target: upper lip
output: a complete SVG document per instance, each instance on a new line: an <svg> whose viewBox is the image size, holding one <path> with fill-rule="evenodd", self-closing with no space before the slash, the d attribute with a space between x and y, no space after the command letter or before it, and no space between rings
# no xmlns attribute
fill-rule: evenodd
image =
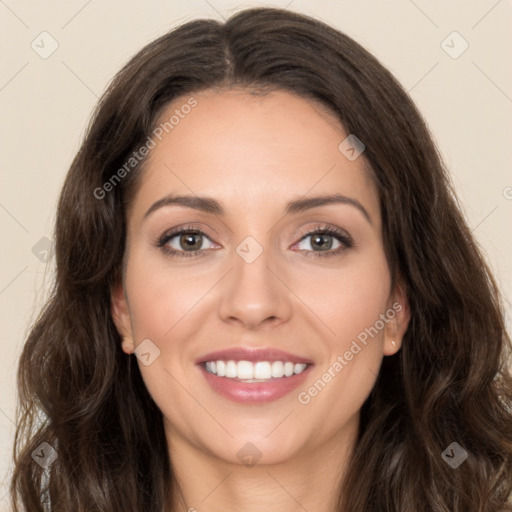
<svg viewBox="0 0 512 512"><path fill-rule="evenodd" d="M261 361L267 361L271 362L276 361L280 361L297 363L312 364L312 361L306 358L277 349L273 348L255 348L234 347L223 350L212 352L200 357L196 359L196 364L212 361L222 360L224 361L233 360L237 361L242 360L254 362Z"/></svg>

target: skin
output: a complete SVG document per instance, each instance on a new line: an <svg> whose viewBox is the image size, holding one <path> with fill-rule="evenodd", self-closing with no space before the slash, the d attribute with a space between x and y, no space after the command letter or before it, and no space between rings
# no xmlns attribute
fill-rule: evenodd
<svg viewBox="0 0 512 512"><path fill-rule="evenodd" d="M378 196L363 156L351 162L337 148L347 135L338 120L317 103L280 90L261 96L237 89L226 91L208 91L194 95L199 103L151 150L139 187L127 213L127 241L124 279L112 291L112 316L123 339L123 350L129 355L148 337L161 353L150 365L138 364L148 390L163 413L176 491L173 510L271 512L304 511L330 512L336 510L340 482L357 435L360 409L375 383L383 357L397 352L409 320L409 306L400 286L391 287L391 273L384 252ZM308 358L315 364L304 386L268 404L235 404L212 391L194 361L201 355L234 346L278 348ZM334 378L306 406L298 401L298 393L311 387L351 345L360 333L371 326L397 301L402 308ZM188 258L167 255L155 242L168 230L189 224L206 232L207 237L195 237L202 253ZM205 196L218 200L226 211L223 217L176 205L160 207L144 218L149 207L169 193ZM319 224L327 224L350 233L355 245L328 258L307 234ZM371 222L352 204L331 204L283 216L287 201L336 192L357 200L368 212ZM235 250L248 235L254 238L264 251L253 263L247 263ZM262 455L255 466L245 466L236 454L250 441ZM161 116L164 121L189 98L176 99ZM166 245L186 253L187 247L178 234ZM327 236L334 252L342 243Z"/></svg>

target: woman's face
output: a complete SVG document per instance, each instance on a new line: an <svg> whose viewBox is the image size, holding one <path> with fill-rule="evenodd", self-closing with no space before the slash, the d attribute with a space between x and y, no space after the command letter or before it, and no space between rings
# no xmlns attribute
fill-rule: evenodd
<svg viewBox="0 0 512 512"><path fill-rule="evenodd" d="M173 120L154 135L141 183L127 214L126 272L123 285L113 291L112 312L127 354L135 352L146 387L163 414L170 449L183 447L237 464L259 459L259 463L284 462L355 438L360 409L374 385L383 357L396 352L408 323L408 307L400 289L392 290L389 267L384 252L377 192L357 146L350 145L340 123L316 103L282 91L258 97L240 89L227 92L209 91L176 100L162 115L161 122ZM315 200L337 194L339 201ZM173 201L180 196L188 196L187 200Z"/></svg>

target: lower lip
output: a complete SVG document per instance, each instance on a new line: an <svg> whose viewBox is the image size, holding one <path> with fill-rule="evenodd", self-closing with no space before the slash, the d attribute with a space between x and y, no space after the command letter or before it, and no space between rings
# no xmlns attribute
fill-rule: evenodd
<svg viewBox="0 0 512 512"><path fill-rule="evenodd" d="M254 383L246 383L231 378L219 377L205 370L204 364L198 364L201 370L212 389L222 396L234 402L257 404L270 402L278 399L288 394L302 384L306 378L313 365L309 365L302 373L287 377L271 379L266 382Z"/></svg>

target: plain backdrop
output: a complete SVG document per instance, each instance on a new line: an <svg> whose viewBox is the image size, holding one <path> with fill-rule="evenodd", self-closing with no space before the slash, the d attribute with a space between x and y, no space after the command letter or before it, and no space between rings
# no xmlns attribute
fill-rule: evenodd
<svg viewBox="0 0 512 512"><path fill-rule="evenodd" d="M511 138L512 94L511 38L512 0L406 0L314 1L288 0L238 2L227 0L161 0L143 1L111 0L49 1L0 0L0 47L3 61L0 70L0 167L0 222L2 237L0 276L0 384L0 482L0 511L8 510L6 479L10 473L16 402L15 378L17 361L29 327L40 309L52 279L54 259L51 252L56 203L66 172L80 144L94 105L115 73L143 46L181 23L200 17L222 20L243 8L257 6L275 6L309 14L342 30L372 52L404 85L425 117L447 165L471 229L481 245L508 301L512 296L511 228L512 208ZM508 327L511 308L507 305Z"/></svg>

